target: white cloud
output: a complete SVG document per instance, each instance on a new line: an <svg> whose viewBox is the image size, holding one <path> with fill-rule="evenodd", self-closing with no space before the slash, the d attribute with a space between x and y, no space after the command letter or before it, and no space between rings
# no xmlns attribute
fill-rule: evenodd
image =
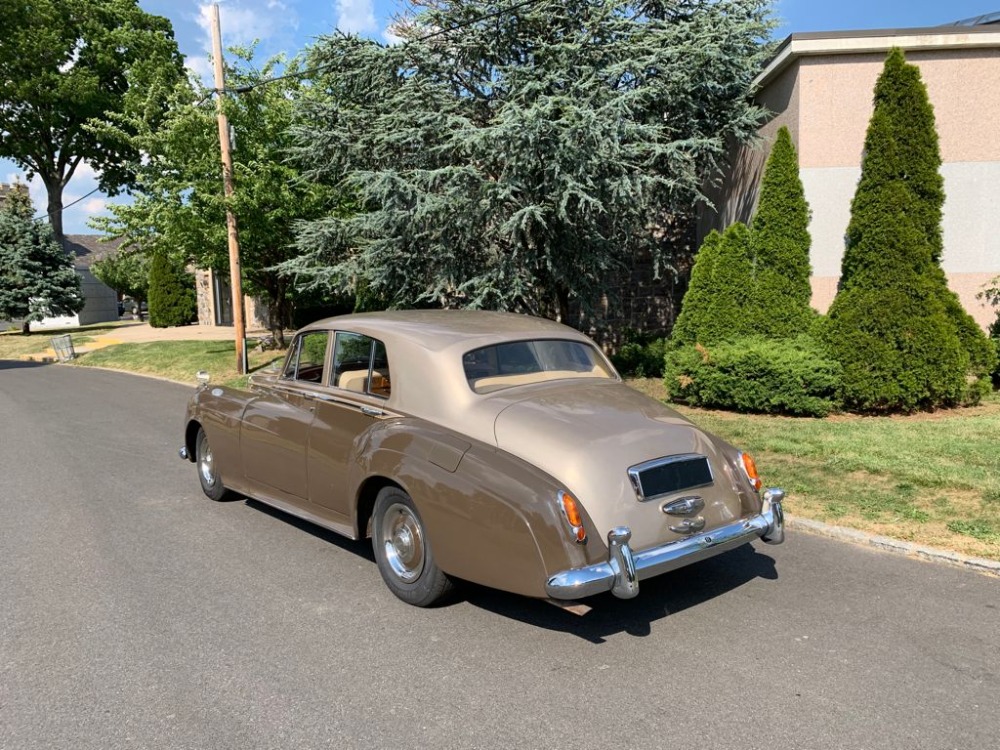
<svg viewBox="0 0 1000 750"><path fill-rule="evenodd" d="M391 23L382 31L382 38L385 43L394 46L403 43L404 39L402 36L397 35L393 30L397 28L395 23Z"/></svg>
<svg viewBox="0 0 1000 750"><path fill-rule="evenodd" d="M220 3L220 24L223 46L248 45L257 40L265 40L273 37L282 29L297 26L297 17L294 12L290 12L287 4L278 0L240 0ZM204 47L207 52L212 50L212 3L201 3L198 7L197 23L204 32Z"/></svg>
<svg viewBox="0 0 1000 750"><path fill-rule="evenodd" d="M336 0L337 26L341 31L349 33L361 33L378 31L378 24L374 12L373 0Z"/></svg>
<svg viewBox="0 0 1000 750"><path fill-rule="evenodd" d="M93 198L83 203L83 211L88 214L94 214L99 213L105 210L107 206L107 201L102 198Z"/></svg>
<svg viewBox="0 0 1000 750"><path fill-rule="evenodd" d="M187 56L185 64L187 69L206 85L211 85L214 78L214 67L208 55L199 55L197 56Z"/></svg>

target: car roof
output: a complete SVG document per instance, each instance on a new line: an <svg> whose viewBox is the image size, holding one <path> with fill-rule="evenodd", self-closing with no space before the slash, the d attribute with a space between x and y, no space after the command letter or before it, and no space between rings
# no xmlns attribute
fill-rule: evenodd
<svg viewBox="0 0 1000 750"><path fill-rule="evenodd" d="M574 329L554 321L520 314L472 310L396 310L338 316L316 321L301 330L345 330L365 334L389 344L405 341L408 345L436 351L454 347L466 350L495 343L536 338L561 338L591 342L588 338Z"/></svg>

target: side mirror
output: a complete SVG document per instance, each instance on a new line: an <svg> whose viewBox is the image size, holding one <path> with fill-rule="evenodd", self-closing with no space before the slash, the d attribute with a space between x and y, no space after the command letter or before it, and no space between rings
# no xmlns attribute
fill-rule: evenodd
<svg viewBox="0 0 1000 750"><path fill-rule="evenodd" d="M207 371L199 370L196 374L196 379L200 386L205 386L209 383L210 379L210 375Z"/></svg>

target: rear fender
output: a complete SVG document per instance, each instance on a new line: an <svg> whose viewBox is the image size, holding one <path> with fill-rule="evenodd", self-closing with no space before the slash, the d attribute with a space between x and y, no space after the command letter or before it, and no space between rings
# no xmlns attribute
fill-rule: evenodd
<svg viewBox="0 0 1000 750"><path fill-rule="evenodd" d="M599 538L582 545L573 540L557 506L558 484L549 476L505 452L452 432L410 420L395 420L370 433L367 449L355 464L358 488L373 477L384 477L399 485L411 496L421 516L438 565L448 574L490 587L534 597L546 597L544 585L549 573L589 564L592 551L598 560L607 553ZM584 521L592 538L593 527L588 518ZM367 520L362 516L354 519L359 527Z"/></svg>

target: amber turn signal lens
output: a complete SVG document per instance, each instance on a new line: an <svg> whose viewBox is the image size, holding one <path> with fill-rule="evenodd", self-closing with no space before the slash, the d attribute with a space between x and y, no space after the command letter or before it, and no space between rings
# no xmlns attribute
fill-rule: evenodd
<svg viewBox="0 0 1000 750"><path fill-rule="evenodd" d="M565 491L560 491L559 498L563 514L567 522L574 532L575 538L578 543L586 541L586 532L583 526L582 519L578 503L574 497Z"/></svg>
<svg viewBox="0 0 1000 750"><path fill-rule="evenodd" d="M749 480L755 491L760 491L762 484L754 459L747 453L740 453L740 456L743 468Z"/></svg>

